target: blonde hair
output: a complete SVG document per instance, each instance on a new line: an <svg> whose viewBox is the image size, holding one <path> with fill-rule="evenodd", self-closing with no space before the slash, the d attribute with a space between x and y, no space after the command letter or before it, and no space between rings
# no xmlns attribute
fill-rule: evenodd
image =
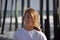
<svg viewBox="0 0 60 40"><path fill-rule="evenodd" d="M23 22L24 20L25 14L28 12L32 17L32 19L34 23L34 29L38 30L39 32L41 30L40 25L41 27L40 22L39 18L40 20L40 18L38 13L35 9L31 8L28 8L25 12L23 16Z"/></svg>

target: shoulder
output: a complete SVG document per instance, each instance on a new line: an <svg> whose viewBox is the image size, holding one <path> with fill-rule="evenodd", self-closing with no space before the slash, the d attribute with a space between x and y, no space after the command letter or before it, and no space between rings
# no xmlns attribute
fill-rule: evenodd
<svg viewBox="0 0 60 40"><path fill-rule="evenodd" d="M42 31L38 31L39 37L41 40L47 40L46 36Z"/></svg>
<svg viewBox="0 0 60 40"><path fill-rule="evenodd" d="M38 34L42 36L46 36L45 35L42 31L38 31Z"/></svg>
<svg viewBox="0 0 60 40"><path fill-rule="evenodd" d="M18 29L20 30L15 31L13 35L13 40L18 40L20 38L21 32L23 29Z"/></svg>
<svg viewBox="0 0 60 40"><path fill-rule="evenodd" d="M19 29L13 33L15 34L13 35L18 35L22 33L23 29L23 28Z"/></svg>

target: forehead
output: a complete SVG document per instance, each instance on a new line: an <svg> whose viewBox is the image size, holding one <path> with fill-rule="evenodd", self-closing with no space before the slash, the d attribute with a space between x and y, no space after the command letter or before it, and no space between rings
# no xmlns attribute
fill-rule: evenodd
<svg viewBox="0 0 60 40"><path fill-rule="evenodd" d="M27 12L25 14L26 16L30 15L31 17L31 13Z"/></svg>
<svg viewBox="0 0 60 40"><path fill-rule="evenodd" d="M27 13L29 12L25 13L25 17L30 18L34 17L30 14L32 13Z"/></svg>

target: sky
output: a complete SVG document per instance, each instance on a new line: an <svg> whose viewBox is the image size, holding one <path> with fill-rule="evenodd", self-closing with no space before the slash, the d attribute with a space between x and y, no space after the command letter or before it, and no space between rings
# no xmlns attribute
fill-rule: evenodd
<svg viewBox="0 0 60 40"><path fill-rule="evenodd" d="M39 4L40 1L38 0L30 0L30 7L35 9L38 10L39 10L39 6L40 2ZM52 12L53 8L53 0L49 0L49 10L51 10ZM8 3L7 10L11 10L11 0L8 0ZM18 0L18 10L21 10L21 0ZM43 3L43 10L46 11L46 0L44 0ZM24 9L28 8L27 7L27 0L23 0L25 1L24 5ZM3 9L4 11L5 1L6 0L3 0L2 10ZM14 1L13 10L15 10L15 0Z"/></svg>

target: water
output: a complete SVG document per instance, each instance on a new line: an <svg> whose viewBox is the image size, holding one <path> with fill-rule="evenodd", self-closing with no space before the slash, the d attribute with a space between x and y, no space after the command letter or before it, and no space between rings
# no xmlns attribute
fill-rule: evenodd
<svg viewBox="0 0 60 40"><path fill-rule="evenodd" d="M13 12L13 18L12 18L12 22L14 22L12 23L12 32L10 34L6 34L6 32L9 33L9 27L10 27L10 14L11 14L11 11L7 11L7 14L6 13L5 26L4 26L4 30L7 31L5 32L6 35L9 35L9 39L10 37L13 39L13 36L11 37L11 35L13 35L13 33L12 32L14 32L15 29L15 15L14 14L15 14L15 12ZM52 11L49 12L50 16L49 16L49 20L50 20L50 39L53 39L54 38L54 32L53 31L54 28L53 28L53 16L52 15L53 15L53 12ZM21 14L21 11L18 11L18 29L20 29L22 27L22 24L21 24L22 23L22 14ZM46 11L43 12L43 23L46 22L44 21L46 19ZM3 19L2 20L3 21ZM45 27L45 26L44 27ZM8 37L8 36L7 36Z"/></svg>
<svg viewBox="0 0 60 40"><path fill-rule="evenodd" d="M11 11L7 10L6 17L10 17ZM18 17L21 16L22 16L21 11L18 11ZM49 15L53 15L53 11L49 11ZM46 15L46 11L43 11L43 15ZM15 14L14 16L15 12L14 10L13 13L13 17L15 17ZM2 13L2 17L3 15L5 13ZM39 14L39 11L38 12Z"/></svg>

